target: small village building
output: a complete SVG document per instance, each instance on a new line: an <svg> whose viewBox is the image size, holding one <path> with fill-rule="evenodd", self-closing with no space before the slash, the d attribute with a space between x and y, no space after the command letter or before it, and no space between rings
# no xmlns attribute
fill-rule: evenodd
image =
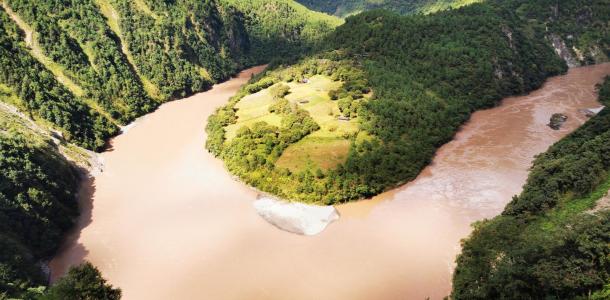
<svg viewBox="0 0 610 300"><path fill-rule="evenodd" d="M350 118L342 115L338 117L338 120L343 121L350 121Z"/></svg>

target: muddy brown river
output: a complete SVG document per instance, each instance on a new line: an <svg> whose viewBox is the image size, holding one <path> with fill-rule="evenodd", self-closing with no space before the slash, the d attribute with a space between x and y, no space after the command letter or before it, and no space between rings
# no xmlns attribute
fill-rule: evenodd
<svg viewBox="0 0 610 300"><path fill-rule="evenodd" d="M415 181L371 199L338 207L342 217L317 236L301 236L281 231L261 219L251 206L258 193L235 180L225 171L222 163L204 150L206 118L218 107L224 104L259 67L243 71L239 77L218 85L211 90L179 101L170 102L138 121L134 127L111 141L111 149L102 154L106 171L83 183L81 192L82 214L77 230L51 264L52 276L55 280L71 265L88 260L98 267L111 283L123 289L124 299L422 299L440 299L450 293L452 272L460 240L469 234L472 222L498 215L512 196L520 192L533 157L586 121L579 109L599 107L594 86L610 73L610 64L571 69L567 75L552 78L540 89L526 96L507 98L497 108L476 112L452 141L441 148L430 166L425 169ZM553 113L564 113L570 117L561 130L553 131L546 125Z"/></svg>

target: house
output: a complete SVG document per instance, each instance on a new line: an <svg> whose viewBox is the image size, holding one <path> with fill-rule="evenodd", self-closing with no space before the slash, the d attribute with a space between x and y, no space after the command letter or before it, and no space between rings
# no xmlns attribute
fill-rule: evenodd
<svg viewBox="0 0 610 300"><path fill-rule="evenodd" d="M299 104L305 104L309 103L309 100L305 99L302 99L297 101Z"/></svg>
<svg viewBox="0 0 610 300"><path fill-rule="evenodd" d="M342 115L338 117L338 120L343 121L350 121L350 118Z"/></svg>

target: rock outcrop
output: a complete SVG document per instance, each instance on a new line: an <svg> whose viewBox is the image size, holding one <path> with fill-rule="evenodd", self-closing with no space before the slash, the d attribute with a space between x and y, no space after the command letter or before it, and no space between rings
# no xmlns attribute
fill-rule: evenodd
<svg viewBox="0 0 610 300"><path fill-rule="evenodd" d="M553 114L548 125L550 127L554 130L559 130L566 121L567 121L568 117L564 114L558 113L554 113L556 114Z"/></svg>
<svg viewBox="0 0 610 300"><path fill-rule="evenodd" d="M566 45L564 41L560 36L552 33L549 37L552 45L558 55L567 63L568 67L572 68L573 67L577 67L581 65L580 63L574 56L570 50Z"/></svg>
<svg viewBox="0 0 610 300"><path fill-rule="evenodd" d="M588 117L592 117L600 113L605 107L603 106L596 108L590 108L578 110L586 116Z"/></svg>
<svg viewBox="0 0 610 300"><path fill-rule="evenodd" d="M263 197L254 202L253 205L259 215L267 221L280 229L293 233L305 235L315 235L320 233L332 222L339 219L339 215L336 209L332 206L325 206L309 205L301 203L294 203L286 202L266 197Z"/></svg>

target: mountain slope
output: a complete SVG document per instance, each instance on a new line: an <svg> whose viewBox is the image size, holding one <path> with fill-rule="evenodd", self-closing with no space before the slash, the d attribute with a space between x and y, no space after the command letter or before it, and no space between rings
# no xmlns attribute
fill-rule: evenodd
<svg viewBox="0 0 610 300"><path fill-rule="evenodd" d="M84 90L83 97L91 100L98 104L114 118L123 124L142 114L147 112L154 108L151 99L146 96L142 89L141 83L127 63L126 59L113 38L103 18L92 1L81 1L74 3L67 1L37 1L5 0L5 5L11 8L13 12L27 23L33 30L33 38L39 47L36 51L41 52L60 67L66 75Z"/></svg>
<svg viewBox="0 0 610 300"><path fill-rule="evenodd" d="M481 0L344 0L334 1L312 0L297 0L302 4L313 10L323 12L341 17L345 17L365 11L376 9L381 9L390 10L401 14L432 13L437 11L460 7L466 5L483 1Z"/></svg>
<svg viewBox="0 0 610 300"><path fill-rule="evenodd" d="M549 298L558 299L607 299L610 281L610 266L608 259L610 252L610 213L607 205L600 200L607 196L610 186L610 109L605 109L575 132L563 139L537 158L521 195L514 197L500 216L476 224L474 232L463 244L463 250L458 259L453 281L452 299L500 299L504 298L537 299ZM610 78L607 78L600 92L600 102L610 106ZM600 291L606 286L605 292Z"/></svg>
<svg viewBox="0 0 610 300"><path fill-rule="evenodd" d="M548 151L537 158L521 195L515 197L507 206L501 216L476 224L474 232L463 243L463 250L457 261L457 267L454 275L452 299L521 298L594 299L607 299L610 294L610 272L607 259L610 254L608 228L610 217L607 204L607 193L610 188L608 146L610 142L610 111L606 109L582 127L553 146ZM554 49L571 66L607 61L610 50L609 36L610 4L607 0L589 1L585 4L580 1L497 1L496 5L516 11L527 34L541 34ZM610 106L610 78L607 78L600 91L600 102Z"/></svg>
<svg viewBox="0 0 610 300"><path fill-rule="evenodd" d="M256 79L226 107L210 119L208 148L226 161L229 170L247 182L265 191L287 198L304 201L330 204L368 197L415 178L422 168L427 165L437 148L451 139L456 130L475 110L492 106L505 96L524 93L540 86L547 77L566 71L565 65L542 37L528 35L521 30L519 18L512 11L486 5L473 5L456 10L425 16L402 17L386 11L370 11L349 18L325 42L325 48L319 54L286 69L280 68ZM321 123L330 113L336 121L351 122L355 129L348 132L340 139L349 146L345 158L337 165L329 169L300 157L315 157L319 153L294 151L291 147L307 148L313 137L336 137L343 123L339 122L335 128ZM320 101L318 97L291 98L290 93L303 90L291 82L297 80L308 86L310 79L322 80L315 76L327 76L336 81L340 87L327 93L327 98L336 99L339 112L326 109L306 109ZM266 94L274 94L277 85L289 85L288 95L277 97L269 108L269 117L259 118L264 123L246 124L239 120L249 116L241 111L239 101L248 101L249 94L259 98ZM316 126L307 126L308 131L295 131L292 122L296 118L318 121ZM296 157L303 162L301 167L283 165L283 154L296 153ZM230 125L244 123L243 129L237 129L235 138L226 135L227 130L234 132ZM283 97L297 109L275 109L275 104L285 107ZM315 142L318 149L331 146ZM338 145L336 138L330 145Z"/></svg>
<svg viewBox="0 0 610 300"><path fill-rule="evenodd" d="M59 245L66 231L70 229L78 213L76 198L79 176L75 168L63 157L47 135L33 129L22 119L5 111L0 109L0 183L0 250L0 298L10 298L17 297L29 287L47 284L38 264L52 255Z"/></svg>
<svg viewBox="0 0 610 300"><path fill-rule="evenodd" d="M98 149L105 143L105 139L117 132L117 128L108 119L86 105L85 101L72 93L42 64L27 50L23 42L24 34L10 18L4 10L0 9L0 19L2 20L0 28L0 66L0 88L6 96L0 98L4 102L15 106L27 113L30 117L40 121L45 124L50 124L64 133L65 138L74 142L81 146L92 149Z"/></svg>
<svg viewBox="0 0 610 300"><path fill-rule="evenodd" d="M271 58L286 57L294 57L311 50L322 37L330 33L334 28L342 23L340 19L323 14L311 11L294 1L288 0L252 0L248 1L232 0L221 0L221 2L234 7L243 14L251 43L251 59L257 64L270 61Z"/></svg>
<svg viewBox="0 0 610 300"><path fill-rule="evenodd" d="M508 1L492 0L492 4L505 10L515 11L520 20L523 31L531 35L536 34L542 34L555 49L558 54L572 67L580 65L596 63L608 61L610 54L610 1L606 0L576 1L564 1L542 0L535 1L517 0Z"/></svg>
<svg viewBox="0 0 610 300"><path fill-rule="evenodd" d="M0 58L7 61L28 59L28 69L37 68L42 70L33 71L5 64L5 78L0 83L15 91L21 103L12 103L42 119L63 132L68 140L90 149L100 150L107 138L117 132L117 125L124 125L157 107L161 102L182 97L207 89L214 83L226 79L244 66L266 62L276 57L297 56L339 23L338 19L309 11L289 0L277 0L267 3L283 9L279 10L261 10L259 6L243 5L229 1L188 1L170 2L154 0L127 1L121 0L49 1L2 0L4 20L3 27L11 27L2 34L11 44ZM60 116L78 108L51 109L47 105L60 102L80 105L78 116L92 114L88 118L99 121L75 120L73 116ZM30 95L21 95L23 82L31 82L37 86L45 85L44 90L28 89ZM61 92L59 98L74 99L69 101L55 99L48 94ZM273 19L275 23L260 21ZM38 74L45 74L43 80Z"/></svg>

